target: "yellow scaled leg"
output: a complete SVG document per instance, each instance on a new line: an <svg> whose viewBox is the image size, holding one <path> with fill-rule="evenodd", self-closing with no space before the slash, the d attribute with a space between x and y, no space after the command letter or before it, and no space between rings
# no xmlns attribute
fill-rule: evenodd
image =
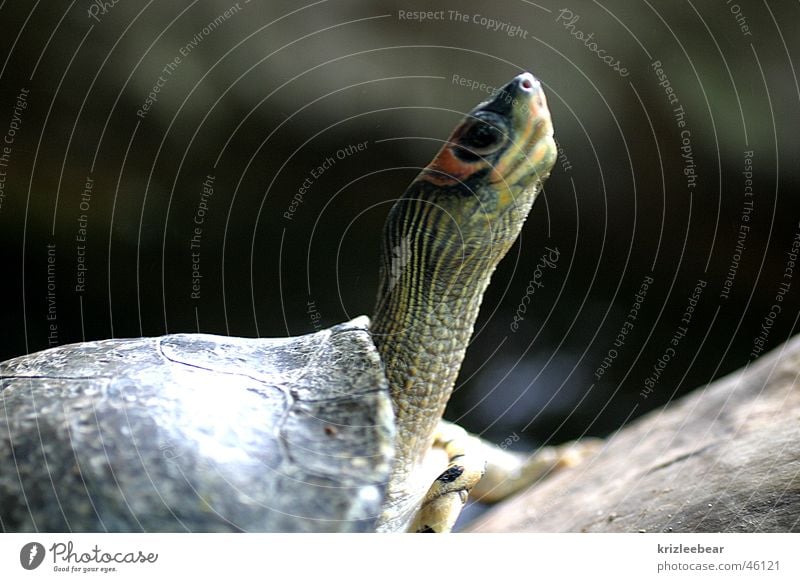
<svg viewBox="0 0 800 582"><path fill-rule="evenodd" d="M480 453L486 461L486 471L483 478L472 491L473 498L485 503L496 503L526 488L559 469L577 465L600 449L603 441L595 438L586 438L581 440L556 446L541 447L530 455L506 450L482 440Z"/></svg>
<svg viewBox="0 0 800 582"><path fill-rule="evenodd" d="M483 502L494 503L512 495L561 468L576 465L599 449L602 441L594 438L558 446L541 448L530 456L505 450L468 433L457 425L444 421L440 421L433 447L443 449L448 459L447 469L443 471L430 487L409 530L418 533L446 533L451 531L471 492L474 498Z"/></svg>
<svg viewBox="0 0 800 582"><path fill-rule="evenodd" d="M415 518L408 531L420 533L445 533L450 532L466 502L470 491L479 482L485 471L485 461L480 454L481 444L479 439L471 435L457 425L442 420L439 425L433 446L444 449L448 459L447 469L439 475L429 489Z"/></svg>

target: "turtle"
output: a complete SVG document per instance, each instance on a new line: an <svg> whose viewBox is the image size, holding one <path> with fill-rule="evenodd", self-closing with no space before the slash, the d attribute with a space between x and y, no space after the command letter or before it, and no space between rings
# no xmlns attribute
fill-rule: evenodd
<svg viewBox="0 0 800 582"><path fill-rule="evenodd" d="M0 525L4 531L105 531L450 532L471 490L485 498L507 494L570 459L567 451L549 449L529 458L504 451L442 420L490 277L519 232L557 157L552 123L540 80L523 72L469 112L388 213L383 232L379 290L374 313L311 334L285 338L241 338L192 333L145 338L110 339L60 346L0 363Z"/></svg>

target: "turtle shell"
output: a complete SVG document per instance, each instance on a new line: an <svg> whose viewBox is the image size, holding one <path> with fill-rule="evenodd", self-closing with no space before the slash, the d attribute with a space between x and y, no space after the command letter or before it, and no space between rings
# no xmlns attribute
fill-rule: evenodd
<svg viewBox="0 0 800 582"><path fill-rule="evenodd" d="M0 363L0 526L5 531L372 531L379 515L393 458L394 428L392 406L380 359L368 330L368 318L364 317L295 339L248 339L199 334L182 334L151 338L106 340L62 346Z"/></svg>

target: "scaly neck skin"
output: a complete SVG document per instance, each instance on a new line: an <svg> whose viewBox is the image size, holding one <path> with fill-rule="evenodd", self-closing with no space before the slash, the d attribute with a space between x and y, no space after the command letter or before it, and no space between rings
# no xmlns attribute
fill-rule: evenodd
<svg viewBox="0 0 800 582"><path fill-rule="evenodd" d="M371 326L386 371L396 415L396 448L395 473L408 474L431 446L434 433L454 386L478 314L483 292L489 282L491 268L482 273L453 271L441 274L442 280L431 286L408 287L400 283L396 284L376 313Z"/></svg>
<svg viewBox="0 0 800 582"><path fill-rule="evenodd" d="M495 268L515 239L534 199L534 194L521 197L518 205L488 223L470 240L463 231L456 232L446 215L436 212L435 206L409 197L400 200L392 211L385 230L379 299L370 327L384 365L395 409L397 434L395 468L391 483L401 483L411 472L431 446L435 431L454 386L479 310L483 295Z"/></svg>

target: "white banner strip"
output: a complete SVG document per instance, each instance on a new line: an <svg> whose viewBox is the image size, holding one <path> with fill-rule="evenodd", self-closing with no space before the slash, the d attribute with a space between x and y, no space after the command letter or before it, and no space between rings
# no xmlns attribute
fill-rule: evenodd
<svg viewBox="0 0 800 582"><path fill-rule="evenodd" d="M555 534L348 535L250 534L4 534L0 536L0 580L95 580L120 581L208 579L212 577L223 581L300 579L327 582L396 579L473 581L486 580L589 580L610 578L617 581L708 579L713 580L800 580L800 537L796 534Z"/></svg>

